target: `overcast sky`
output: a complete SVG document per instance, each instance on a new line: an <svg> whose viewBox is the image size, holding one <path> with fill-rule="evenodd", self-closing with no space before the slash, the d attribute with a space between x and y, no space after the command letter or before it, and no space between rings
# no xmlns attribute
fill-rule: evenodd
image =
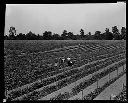
<svg viewBox="0 0 128 103"><path fill-rule="evenodd" d="M6 4L5 26L5 33L8 34L8 31L10 26L14 26L16 29L18 34L19 33L27 33L31 30L32 32L37 34L41 34L45 31L51 31L54 33L58 33L60 34L65 30L73 32L75 34L79 34L79 32L81 28L85 30L85 34L89 33L90 31L93 35L96 30L103 32L105 31L105 28L109 28L111 32L111 28L116 25L117 25L120 30L122 26L125 26L126 28L126 4L124 3L105 3L101 4L95 3L93 4Z"/></svg>

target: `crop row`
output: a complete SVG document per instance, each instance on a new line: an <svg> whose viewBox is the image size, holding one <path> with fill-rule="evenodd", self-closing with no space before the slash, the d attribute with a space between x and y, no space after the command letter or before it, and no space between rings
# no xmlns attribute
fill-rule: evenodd
<svg viewBox="0 0 128 103"><path fill-rule="evenodd" d="M39 84L38 82L32 85L31 87L27 88L27 92L26 89L22 90L22 92L21 91L15 91L10 94L14 96L13 98L17 96L20 96L21 94L22 93L22 95L28 92L30 92L35 89L40 88L44 86L48 85L54 82L61 80L70 76L71 76L71 77L76 79L81 77L81 73L85 72L83 73L86 74L82 76L88 75L92 70L93 72L97 70L97 68L93 68L94 67L98 65L98 69L102 68L105 64L106 66L105 61L107 64L109 60L114 61L112 62L116 61L115 62L119 59L121 58L119 54L118 56L114 57L110 57L103 61L99 61L93 64L87 65L83 68L79 69L75 68L77 69L74 69L67 71L55 76L56 77L52 77L47 79L42 80ZM61 81L57 84L59 84L58 86L60 87L59 85L60 85L64 82ZM73 79L69 80L71 82L72 80ZM93 69L91 69L92 67ZM48 75L47 73L46 75ZM76 74L78 75L75 75Z"/></svg>
<svg viewBox="0 0 128 103"><path fill-rule="evenodd" d="M113 83L127 72L125 71L119 74L118 75L118 76L108 81L101 87L99 87L93 91L89 94L83 97L83 100L93 100L93 99L97 97L95 96L98 96L102 91Z"/></svg>
<svg viewBox="0 0 128 103"><path fill-rule="evenodd" d="M22 58L19 59L20 60L19 63L21 63L21 66L19 67L19 69L24 68L25 69L25 68L28 68L28 67L22 65L25 65L25 64L22 64L22 63L24 63L23 61L25 61L26 64L28 62L28 65L29 65L29 62L28 62L29 60L27 60L28 58L25 57L25 58L22 59ZM43 72L48 69L48 66L47 65L45 65L45 67L42 67L43 69L41 69L41 71L39 71L40 72L42 71ZM11 66L10 68L16 68L16 65L11 65L11 64L8 64L9 66ZM85 55L82 55L82 57L85 57L85 58L91 58L88 56L88 57L85 57L85 55L89 55L87 52ZM14 59L14 60L10 61L10 63L12 62L15 62L16 63L17 61L16 60L17 60L17 58ZM36 68L35 68L35 65L31 65L31 67L30 68L33 68L35 70ZM11 72L9 68L6 69L9 71L9 74ZM31 75L35 73L32 73L29 71ZM80 64L80 63L75 63L75 64ZM44 68L46 68L45 70L43 70ZM90 54L90 57L92 54ZM47 64L47 63L44 63L44 64ZM36 71L38 73L38 70ZM17 65L19 66L20 64ZM118 49L117 51L119 51ZM103 51L101 51L103 53ZM32 72L34 72L33 70ZM94 58L92 59L93 60ZM87 62L87 61L84 61ZM52 68L49 68L52 69ZM24 60L22 61L22 60ZM75 52L76 52L76 51ZM98 53L97 54L98 54ZM95 56L94 56L95 57ZM39 62L39 61L38 61ZM40 63L41 64L41 63ZM7 65L6 65L7 66ZM17 68L18 68L18 67ZM13 69L12 70L13 70ZM20 71L19 71L20 72ZM14 75L14 74L13 75Z"/></svg>
<svg viewBox="0 0 128 103"><path fill-rule="evenodd" d="M86 76L102 68L104 67L102 66L104 66L110 63L111 62L107 63L102 64L104 65L99 65L93 68L93 65L92 68L86 69L86 67L84 71L84 69L80 71L83 71L75 75L72 75L70 78L66 79L68 78L64 79L66 80L60 81L60 84L58 81L58 84L59 88L63 87L64 83L63 85L63 81L65 84L65 81L67 81L66 84L69 84L76 80L77 80Z"/></svg>
<svg viewBox="0 0 128 103"><path fill-rule="evenodd" d="M79 73L83 70L87 70L86 71L91 67L94 67L96 65L103 64L104 61L99 61L93 64L87 65L84 67L87 69L79 69L81 70L75 69L69 70L66 72L60 74L55 77L53 77L43 80L41 84L37 82L38 83L33 84L31 88L30 86L29 89L27 89L32 91L34 89L47 85L51 83L62 79L69 76L73 75L77 73ZM106 59L106 61L109 59L113 58L112 57L108 57L110 58ZM114 57L117 58L118 58L118 56ZM47 75L48 75L48 74L44 74ZM48 73L50 74L52 73ZM27 92L26 90L25 92ZM16 96L18 96L17 94ZM114 60L113 59L113 61L114 61ZM36 74L35 73L35 75L36 75ZM43 84L42 85L42 83L43 83ZM33 88L33 89L32 90L32 88ZM22 92L23 94L23 91Z"/></svg>
<svg viewBox="0 0 128 103"><path fill-rule="evenodd" d="M78 52L80 48L78 47L76 49L74 48L71 50L69 48L68 50L65 50L63 52L61 52L60 53L58 52L58 53L51 52L51 54L46 55L46 53L43 53L43 54L41 53L42 55L40 55L40 53L36 53L34 57L34 54L33 54L31 59L32 59L32 61L36 62L36 61L38 62L41 61L43 59L44 60L44 56L46 56L48 58L48 56L53 56L55 54L58 57L58 54L60 56L61 55L61 56L66 54L72 54L72 53L74 54L75 53L77 54L82 53L82 51L78 53ZM52 59L56 60L54 59L55 57L48 60L47 58L46 61L48 62L48 61L51 62ZM29 58L28 54L27 57L25 55L24 58ZM84 53L85 55L89 53L87 51L86 54ZM74 51L75 50L75 52L74 53L70 51ZM101 53L103 54L103 51L101 50L100 51L102 51ZM21 60L22 58L21 57L19 58ZM88 49L89 47L85 49ZM96 49L99 50L99 48ZM16 58L18 60L18 58ZM44 64L46 64L46 62ZM106 51L106 50L103 50ZM75 56L75 55L72 55ZM32 64L32 62L31 63ZM80 47L81 47L81 46ZM71 52L71 53L70 53ZM97 54L97 53L96 53ZM50 57L49 57L50 58ZM19 65L19 64L18 65Z"/></svg>
<svg viewBox="0 0 128 103"><path fill-rule="evenodd" d="M31 58L27 55L28 56L18 57L16 58L15 56L14 60L12 57L12 60L6 63L6 66L9 65L15 66L15 68L17 64L17 66L22 65L29 65L30 64L35 67L37 66L44 67L40 64L42 64L46 67L45 68L49 66L46 64L53 63L53 65L55 61L58 61L58 58L54 58L56 57L49 59L51 58L44 60L44 59L43 55L38 55L40 54L37 55L34 57L34 54L33 57L31 59L31 63L29 63L29 58ZM71 50L69 48L69 51L66 50L66 52L63 51L60 55L59 53L59 57L61 54L61 57L63 52L63 55L69 54L68 55L70 54L70 56L73 55L71 56L77 58L78 56L78 54L83 54L79 56L82 56L80 57L87 58L91 58L89 57L93 55L94 56L100 55L98 54L100 53L104 54L104 52L107 53L109 52L105 52L107 51L101 48L102 49L96 49L94 53L94 50L92 53L86 52L84 52L80 50L82 48L79 48ZM54 55L52 54L48 55L50 56ZM47 57L49 57L45 55L47 54L43 54ZM116 50L116 53L118 50L120 49ZM115 51L114 49L113 54ZM33 59L35 58L36 56L36 59Z"/></svg>
<svg viewBox="0 0 128 103"><path fill-rule="evenodd" d="M51 67L52 68L48 67L50 68L47 67L49 66L45 65L41 67L44 68L43 71L43 72L46 71L47 73L47 70L51 71L49 69L54 69ZM88 58L90 60L89 58L91 58L91 61L92 60L96 59L96 56L94 55L91 57L93 58L89 57L86 57L87 60ZM81 64L76 62L79 60L76 60L75 64ZM84 57L85 58L85 54L84 56L83 54L82 57ZM84 61L86 64L87 61L88 60ZM120 51L118 50L117 50L118 52ZM80 62L83 60L79 61ZM103 52L103 51L102 50L102 52ZM114 53L115 53L115 52L114 51ZM109 52L109 54L110 54L110 53ZM40 64L41 66L41 63ZM53 65L52 64L52 66L53 66Z"/></svg>
<svg viewBox="0 0 128 103"><path fill-rule="evenodd" d="M32 71L30 71L26 72L29 73L23 78L25 79L22 78L17 80L22 80L21 81L22 86L23 84L24 83L31 82L35 80L37 79L35 78L39 78L43 76L41 75L44 74L43 77L48 76L46 77L51 76L46 74L49 74L54 75L56 73L61 71L57 71L61 69L60 67L51 67L49 68L46 64L45 66L41 68L37 68L34 66L27 67L23 65L25 64L22 64L21 67L17 67L18 68L16 73L16 76L18 71L19 71L21 74L21 70L20 72L19 69L20 71L23 67L24 71L28 71L25 69L29 68L27 69L31 70L31 68L33 68ZM84 55L81 56L84 57L83 59L85 60L80 60L81 61L77 60L75 61L75 65L72 67L77 67L87 63L88 62L102 59L106 57L110 57L108 56L118 53L116 52L121 50L118 50L112 54L110 53L106 56L102 56L104 55L96 57L94 54L91 59L91 55L87 57L86 58L87 59L84 59L85 57ZM9 79L11 79L12 75L11 77L11 74L14 76L15 74L10 73L11 72L8 67L9 74L7 74ZM14 87L16 87L18 83L14 82L16 83L13 85L15 86L11 86L11 88ZM16 66L13 66L12 64L11 68L16 68ZM15 82L16 80L17 77L18 78L19 75L16 77L15 78ZM29 78L29 81L26 80L26 78ZM51 73L50 74L51 71L56 71ZM24 76L24 74L25 74L22 70ZM29 76L27 75L30 74ZM103 52L102 50L101 52ZM6 80L7 82L7 79Z"/></svg>
<svg viewBox="0 0 128 103"><path fill-rule="evenodd" d="M75 40L75 42L73 41L69 42L71 41L66 42L68 41L32 41L28 40L30 41L15 41L17 42L13 41L9 41L8 43L8 41L4 41L4 47L8 49L12 50L16 49L14 50L19 50L25 52L31 53L34 52L36 53L42 51L42 52L47 51L54 50L52 49L64 48L66 45L66 47L70 46L74 46L80 44L78 43L83 44L85 44L80 41L76 42Z"/></svg>
<svg viewBox="0 0 128 103"><path fill-rule="evenodd" d="M55 100L59 100L68 99L73 96L80 92L80 91L84 89L88 86L92 84L98 80L102 78L108 74L109 73L115 70L124 64L124 62L120 62L118 66L118 64L113 66L113 67L110 68L104 71L93 76L91 79L87 80L86 80L82 82L78 85L73 88L72 87L72 92L71 93L67 92L66 92L62 94L61 93L55 97L50 99ZM98 95L98 93L102 92L100 91L106 88L107 86L113 82L114 82L114 80L119 78L121 76L123 76L121 75L123 74L119 75L119 77L115 78L116 79L111 80L108 82L102 87L95 90L95 92L92 92L85 97L83 98L92 98L88 100L92 100L93 97L94 99L94 96Z"/></svg>
<svg viewBox="0 0 128 103"><path fill-rule="evenodd" d="M72 55L72 54L80 54L85 51L81 51L79 52L81 46L76 48L76 49L74 48L71 50L69 49L69 51L66 50L65 51L61 52L60 53L58 52L58 53L55 53L56 56L58 57L59 56L61 55L61 56L65 56L65 54L69 55L69 54ZM43 55L38 55L37 58L39 57L41 59L43 58L44 59ZM87 49L87 52L86 53L84 53L86 55L86 53L88 54L89 51L88 51L88 48L86 48ZM51 55L54 55L54 52L50 54L50 57ZM99 48L97 48L97 51ZM54 59L55 57L51 59ZM95 49L96 50L96 49ZM73 53L74 52L74 53ZM46 55L45 55L46 56ZM74 55L73 55L74 56ZM40 57L41 57L41 58ZM38 60L38 59L37 60Z"/></svg>
<svg viewBox="0 0 128 103"><path fill-rule="evenodd" d="M99 72L99 76L98 74L92 77L89 81L91 81L93 83L105 76L109 73L113 72L114 71L120 67L120 66L124 65L124 63L127 61L122 61L124 62L120 62L120 63L115 65L112 67L111 67L108 69L100 73ZM73 94L76 94L82 90L86 87L88 87L84 85L91 85L89 84L88 84L86 80L85 81L81 83L72 89ZM123 65L121 65L121 64L122 64Z"/></svg>
<svg viewBox="0 0 128 103"><path fill-rule="evenodd" d="M40 74L42 74L42 73L47 73L48 78L49 76L56 75L57 73L60 73L60 71L65 71L65 69L64 68L54 68L55 67L48 68L38 72L38 71L36 73L39 76ZM115 52L114 54L107 54L107 55L102 55L94 58L94 57L89 59L92 62L97 60L101 60L101 59L108 58L108 57L111 57L115 55L117 55ZM88 62L88 59L85 59L85 60L81 61L81 63L78 62L76 60L75 65L73 65L73 67L71 67L71 68L78 67L78 65L77 65L79 63L79 66L86 64ZM125 53L125 52L121 52L121 53ZM70 70L70 68L67 69ZM53 74L56 73L56 74ZM80 64L82 64L80 65ZM52 71L53 71L53 72ZM52 73L51 72L52 72Z"/></svg>
<svg viewBox="0 0 128 103"><path fill-rule="evenodd" d="M26 99L24 100L28 99L26 100L30 99L28 100L33 99L31 100L36 99L37 99L41 97L45 96L61 88L77 80L87 75L84 71L80 76L79 74L77 75L81 77L74 78L76 77L72 76L69 78L63 79L65 80L60 81L57 83L56 84L56 85L51 86L47 86L43 88L44 89L40 91L36 91L36 90L31 93L30 94L25 96L25 97L22 98L23 100ZM110 64L109 62L109 65L107 61L107 63L109 66ZM104 65L102 68L105 67ZM95 72L95 69L94 70Z"/></svg>

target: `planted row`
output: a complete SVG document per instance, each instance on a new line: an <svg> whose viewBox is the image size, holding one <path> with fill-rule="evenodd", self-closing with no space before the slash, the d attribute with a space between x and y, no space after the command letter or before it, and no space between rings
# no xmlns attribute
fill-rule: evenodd
<svg viewBox="0 0 128 103"><path fill-rule="evenodd" d="M86 81L82 82L78 85L73 88L71 93L65 93L67 94L63 93L65 94L60 94L57 96L50 99L57 100L67 99L70 98L72 96L73 96L78 93L82 90L86 88L88 86L92 84L98 80L99 79L105 76L109 73L117 69L117 65L118 67L119 69L119 66L125 65L122 63L126 63L126 61L123 61L118 63L123 65L118 65L119 64L114 65L114 66L107 70L102 72L95 75L90 79L88 80L84 80ZM64 99L64 95L66 95L65 97Z"/></svg>
<svg viewBox="0 0 128 103"><path fill-rule="evenodd" d="M104 89L105 91L105 87L106 88L109 86L122 76L127 72L125 70L124 72L119 74L118 76L114 78L109 81L108 81L101 87L99 87L87 95L83 97L83 100L92 100L98 96Z"/></svg>
<svg viewBox="0 0 128 103"><path fill-rule="evenodd" d="M11 93L11 95L15 96L13 98L17 96L18 97L20 94L21 96L21 92L22 94L27 93L27 91L29 91L29 92L35 89L45 86L49 84L57 81L72 75L74 75L74 73L78 73L82 71L81 69L79 70L75 69L77 70L72 70L68 72L62 73L64 74L59 75L56 77L50 78L43 81L41 82L43 83L37 83L32 86L33 87L26 88L29 90L25 91L24 93L23 91L26 89L22 90L22 92L21 91L17 91ZM86 69L85 69L87 72L87 69L96 65L103 64L101 60L100 62L97 62L93 64L85 66ZM73 78L75 78L80 77L78 75ZM18 92L19 92L19 95L18 96ZM114 59L113 61L115 61ZM47 73L46 75L48 75ZM70 80L69 82L71 82Z"/></svg>
<svg viewBox="0 0 128 103"><path fill-rule="evenodd" d="M78 69L74 69L70 71L62 73L63 74L58 75L55 77L50 78L46 79L41 82L36 84L31 87L30 86L26 92L28 91L30 92L35 89L37 89L52 83L58 81L58 80L62 80L63 81L59 81L57 85L58 88L60 88L67 85L67 84L72 83L72 82L85 76L102 68L105 66L109 65L111 62L109 61L117 62L115 61L119 61L117 60L121 58L118 58L118 56L114 57L113 57L106 60L94 63L95 64L88 65L83 68L79 70ZM25 93L25 92L22 92L20 93L19 91L16 91L10 94L12 95L9 97L14 98L15 98L22 94L23 96L23 93ZM67 77L70 76L70 77L68 80ZM18 95L18 92L21 94ZM95 66L97 67L93 68ZM73 75L76 74L78 75ZM99 65L100 64L102 65ZM97 66L98 65L98 68ZM64 79L65 78L67 79Z"/></svg>
<svg viewBox="0 0 128 103"><path fill-rule="evenodd" d="M75 81L72 81L73 78L67 78L63 80L62 81L57 83L57 85L48 86L46 87L40 91L36 91L32 92L32 94L31 94L25 97L24 99L24 97L21 99L25 100L23 99L27 100L31 100L30 99L36 100L51 93L67 85L68 85L68 80L71 84L71 80L73 83ZM95 76L95 77L91 79L91 81L95 81L97 79L95 78L99 78ZM33 98L33 93L35 94L36 93L39 95L34 95L34 96ZM82 89L83 87L82 86L84 85L80 86ZM86 73L81 74L83 75ZM110 69L109 72L111 72ZM86 83L85 83L83 84L88 84ZM81 75L80 74L80 76L81 76ZM74 79L74 80L75 80L76 79ZM48 89L45 89L46 88ZM32 98L31 96L32 95Z"/></svg>

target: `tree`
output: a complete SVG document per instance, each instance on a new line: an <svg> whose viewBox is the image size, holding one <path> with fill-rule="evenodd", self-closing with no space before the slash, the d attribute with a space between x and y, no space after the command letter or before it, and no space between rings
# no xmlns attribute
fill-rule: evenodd
<svg viewBox="0 0 128 103"><path fill-rule="evenodd" d="M116 26L112 27L112 29L113 35L115 40L118 40L119 38L119 36L120 34L118 29L117 26Z"/></svg>
<svg viewBox="0 0 128 103"><path fill-rule="evenodd" d="M89 32L86 36L86 40L91 40L92 38L91 32Z"/></svg>
<svg viewBox="0 0 128 103"><path fill-rule="evenodd" d="M50 31L45 31L43 34L43 39L46 40L51 40L52 38L52 32Z"/></svg>
<svg viewBox="0 0 128 103"><path fill-rule="evenodd" d="M63 40L67 39L68 34L67 31L68 30L64 30L62 34L61 35L61 36Z"/></svg>
<svg viewBox="0 0 128 103"><path fill-rule="evenodd" d="M84 37L84 30L82 28L80 31L80 35L83 39Z"/></svg>
<svg viewBox="0 0 128 103"><path fill-rule="evenodd" d="M60 35L55 33L54 33L52 37L53 37L54 40L59 40L60 39Z"/></svg>
<svg viewBox="0 0 128 103"><path fill-rule="evenodd" d="M94 38L99 40L103 39L101 37L101 32L100 31L96 31L94 35Z"/></svg>
<svg viewBox="0 0 128 103"><path fill-rule="evenodd" d="M68 32L68 37L69 39L73 39L73 35L74 37L73 32Z"/></svg>
<svg viewBox="0 0 128 103"><path fill-rule="evenodd" d="M106 37L103 39L108 40L112 40L113 39L113 35L110 31L109 33L109 29L107 27L103 36Z"/></svg>
<svg viewBox="0 0 128 103"><path fill-rule="evenodd" d="M21 40L25 40L26 38L25 34L19 33L20 34L16 36L16 39Z"/></svg>
<svg viewBox="0 0 128 103"><path fill-rule="evenodd" d="M37 36L38 35L36 35L30 31L28 31L30 32L26 34L26 39L31 40L36 40Z"/></svg>
<svg viewBox="0 0 128 103"><path fill-rule="evenodd" d="M91 32L89 32L88 35L91 36Z"/></svg>
<svg viewBox="0 0 128 103"><path fill-rule="evenodd" d="M9 30L9 39L15 39L16 33L15 27L11 26Z"/></svg>
<svg viewBox="0 0 128 103"><path fill-rule="evenodd" d="M37 40L41 40L41 37L38 33L37 36Z"/></svg>
<svg viewBox="0 0 128 103"><path fill-rule="evenodd" d="M121 29L121 39L127 40L126 39L126 29L127 28L123 27Z"/></svg>
<svg viewBox="0 0 128 103"><path fill-rule="evenodd" d="M15 27L11 26L9 30L9 35L13 35L16 36L16 32Z"/></svg>
<svg viewBox="0 0 128 103"><path fill-rule="evenodd" d="M75 35L75 40L80 40L81 38L79 34Z"/></svg>

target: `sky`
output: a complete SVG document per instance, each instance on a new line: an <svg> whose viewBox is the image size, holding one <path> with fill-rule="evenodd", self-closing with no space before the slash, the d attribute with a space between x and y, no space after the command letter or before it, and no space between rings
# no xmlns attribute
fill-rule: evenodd
<svg viewBox="0 0 128 103"><path fill-rule="evenodd" d="M109 28L111 32L112 27L116 25L120 30L122 26L126 27L126 3L99 3L101 4L95 3L91 3L85 4L87 3L83 3L81 4L6 4L5 19L5 34L9 34L9 30L10 26L14 26L16 29L17 33L23 33L25 34L29 32L30 31L34 32L33 33L42 35L45 31L52 31L52 33L55 33L62 34L63 30L67 30L68 32L72 32L75 34L80 34L80 29L84 29L86 35L89 31L90 32L94 35L95 31L99 31L104 32L105 30L105 28Z"/></svg>

